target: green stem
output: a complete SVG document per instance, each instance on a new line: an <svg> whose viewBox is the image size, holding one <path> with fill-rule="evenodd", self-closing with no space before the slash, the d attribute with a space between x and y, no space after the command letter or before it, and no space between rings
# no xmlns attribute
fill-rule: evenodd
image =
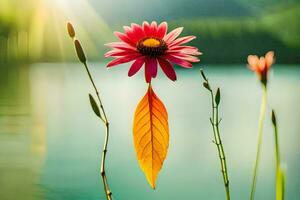
<svg viewBox="0 0 300 200"><path fill-rule="evenodd" d="M213 92L210 90L211 95L212 107L212 117L210 120L212 125L214 136L214 143L216 144L220 161L221 165L221 170L223 178L224 185L226 194L226 199L229 200L230 200L230 194L229 181L227 167L224 149L220 135L219 126L220 121L219 117L218 105L216 105L214 99L215 99L214 96Z"/></svg>
<svg viewBox="0 0 300 200"><path fill-rule="evenodd" d="M107 179L105 169L105 165L107 150L109 135L109 123L105 112L104 107L101 100L98 90L95 84L89 69L86 62L83 62L84 65L90 80L96 93L100 106L101 113L101 117L100 117L105 126L105 138L103 146L101 161L101 167L100 171L106 197L107 200L112 200L112 193L110 190Z"/></svg>
<svg viewBox="0 0 300 200"><path fill-rule="evenodd" d="M263 84L263 90L261 106L259 121L258 130L258 137L257 150L255 163L253 175L252 180L251 192L250 196L250 200L254 200L256 186L256 182L258 170L258 168L260 160L262 143L263 135L263 128L265 116L267 99L267 89L266 85Z"/></svg>
<svg viewBox="0 0 300 200"><path fill-rule="evenodd" d="M278 134L278 130L277 125L274 124L273 126L274 130L275 142L275 149L276 165L276 171L278 171L280 163L280 154L279 149Z"/></svg>
<svg viewBox="0 0 300 200"><path fill-rule="evenodd" d="M277 123L276 116L274 110L272 112L272 120L274 131L275 145L275 149L276 167L276 187L275 185L276 191L276 200L284 200L284 195L285 183L284 172L280 165L281 161L280 160L279 141Z"/></svg>

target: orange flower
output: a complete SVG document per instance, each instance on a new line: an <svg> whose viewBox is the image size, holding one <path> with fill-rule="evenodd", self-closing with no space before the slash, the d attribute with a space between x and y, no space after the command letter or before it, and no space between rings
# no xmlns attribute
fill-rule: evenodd
<svg viewBox="0 0 300 200"><path fill-rule="evenodd" d="M265 85L267 84L267 78L268 72L274 62L274 52L272 51L270 51L266 53L265 57L259 57L255 55L249 55L247 59L249 68L257 74L261 82Z"/></svg>

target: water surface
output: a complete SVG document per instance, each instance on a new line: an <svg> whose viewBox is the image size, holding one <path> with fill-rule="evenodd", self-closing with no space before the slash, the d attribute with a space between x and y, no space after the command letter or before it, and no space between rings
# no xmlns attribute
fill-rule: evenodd
<svg viewBox="0 0 300 200"><path fill-rule="evenodd" d="M13 66L0 68L0 200L80 200L87 199L94 200L104 199L102 182L99 175L101 151L104 137L104 127L91 111L87 94L94 92L81 65L56 63ZM157 188L154 192L149 186L136 161L132 137L132 119L136 105L147 89L142 73L132 78L127 78L127 65L106 70L103 63L91 63L91 70L101 94L111 125L111 134L107 162L107 174L114 198L122 200L163 200L202 199L219 200L224 198L224 191L216 148L212 142L213 134L208 120L211 111L209 93L201 86L202 80L197 67L191 70L177 70L178 81L172 82L161 74L154 80L153 87L158 96L164 101L169 113L170 137L170 145L167 158L157 180ZM227 157L232 199L248 199L252 172L255 157L257 134L257 124L261 94L260 86L255 75L242 66L204 66L212 85L221 87L221 132ZM278 113L281 154L286 172L286 195L288 200L300 200L300 177L298 172L300 165L299 129L300 111L300 66L280 66L276 65L270 75L268 110L265 126L262 157L257 186L257 199L264 200L275 199L274 190L275 163L273 134L269 114L272 107Z"/></svg>

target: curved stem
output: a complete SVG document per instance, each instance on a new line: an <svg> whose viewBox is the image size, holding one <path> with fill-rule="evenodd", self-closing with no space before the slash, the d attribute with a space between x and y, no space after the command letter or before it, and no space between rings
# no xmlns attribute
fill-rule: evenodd
<svg viewBox="0 0 300 200"><path fill-rule="evenodd" d="M103 146L101 162L101 167L100 171L104 187L104 189L106 197L107 200L112 200L112 192L110 191L106 175L105 169L105 165L107 150L108 143L109 137L109 124L104 108L101 100L100 95L96 86L94 82L89 69L86 62L84 63L83 63L88 74L90 80L96 93L98 101L99 101L101 114L100 117L105 126L105 138Z"/></svg>
<svg viewBox="0 0 300 200"><path fill-rule="evenodd" d="M258 170L259 162L260 162L261 150L263 135L263 127L265 115L266 110L267 94L267 89L266 85L263 85L263 90L261 106L259 121L258 130L258 137L257 150L255 163L253 175L252 180L251 192L250 196L250 200L253 200L254 198L256 186L256 182Z"/></svg>

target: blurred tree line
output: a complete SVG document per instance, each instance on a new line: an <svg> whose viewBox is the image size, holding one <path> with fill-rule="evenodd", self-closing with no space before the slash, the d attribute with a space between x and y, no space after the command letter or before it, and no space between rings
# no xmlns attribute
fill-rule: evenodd
<svg viewBox="0 0 300 200"><path fill-rule="evenodd" d="M201 58L204 63L244 63L245 59L248 54L263 54L269 50L275 50L278 63L300 63L300 28L299 24L300 16L300 3L295 3L287 5L281 4L270 9L263 14L257 15L233 17L215 16L207 16L201 17L193 16L180 19L168 20L170 28L183 26L184 30L183 34L197 36L197 40L193 41L193 45L197 46L204 54ZM44 62L73 61L76 59L70 41L65 32L65 25L68 20L56 7L51 11L47 10L43 4L44 0L29 0L25 1L13 0L0 0L0 63L7 62ZM107 49L102 45L106 42L117 40L113 35L113 30L121 30L124 20L120 18L118 23L105 24L104 22L95 20L90 20L89 12L85 12L83 17L75 25L87 50L90 60L99 61L103 59L103 54ZM141 23L145 18L139 17L136 22ZM158 17L157 21L162 21L164 17Z"/></svg>

